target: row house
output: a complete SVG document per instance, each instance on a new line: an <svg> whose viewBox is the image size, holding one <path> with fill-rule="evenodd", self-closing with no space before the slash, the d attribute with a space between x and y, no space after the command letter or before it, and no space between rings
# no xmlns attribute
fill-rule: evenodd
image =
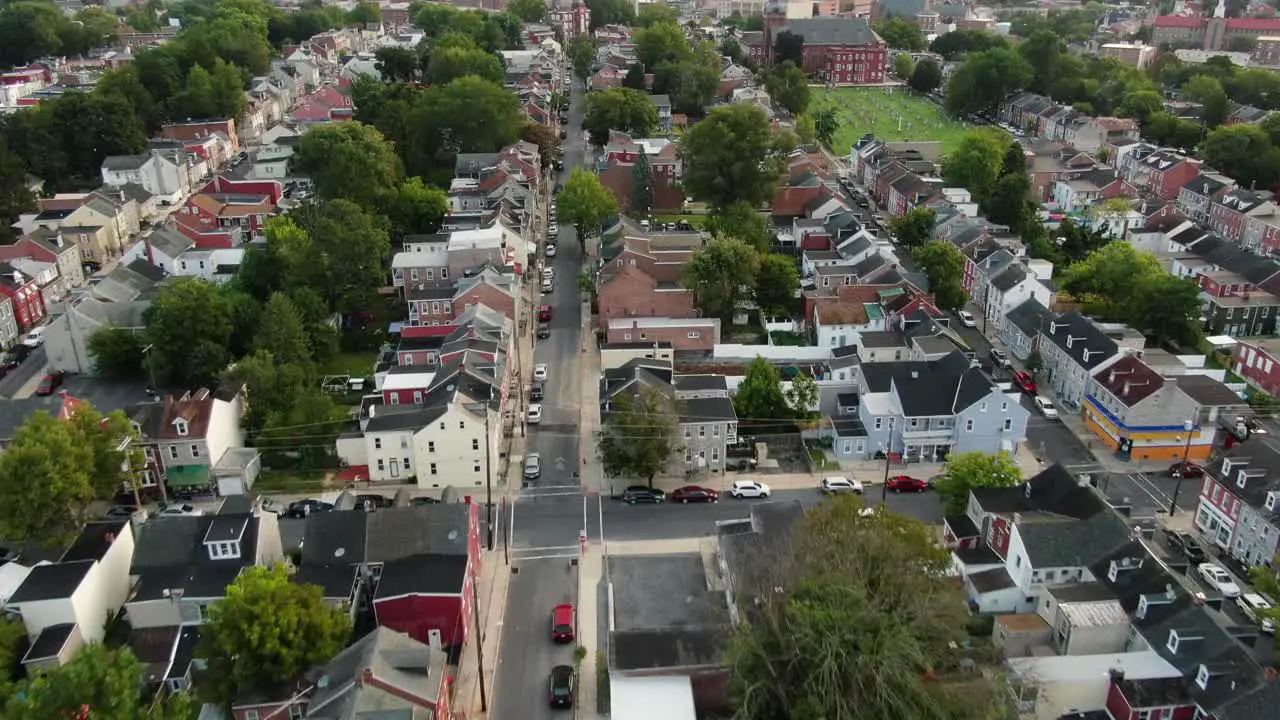
<svg viewBox="0 0 1280 720"><path fill-rule="evenodd" d="M1014 261L990 276L982 305L984 314L984 331L989 328L998 333L1002 330L1007 314L1028 300L1034 300L1045 306L1050 306L1056 294L1052 289L1046 277L1041 277L1037 271L1023 261Z"/></svg>
<svg viewBox="0 0 1280 720"><path fill-rule="evenodd" d="M197 187L213 166L205 159L181 149L164 149L152 148L147 154L105 157L101 166L102 180L106 185L117 186L136 184L155 197L160 205L177 205Z"/></svg>
<svg viewBox="0 0 1280 720"><path fill-rule="evenodd" d="M599 273L597 281L598 322L601 330L610 332L615 322L634 320L638 318L694 319L700 316L694 304L693 293L679 283L679 279L683 266L670 267L661 265L651 266L648 272L640 267L626 263L619 266L609 262ZM697 345L702 345L705 339L699 334L693 337L682 338L680 343L673 343L677 349L686 349L690 340L698 340ZM632 337L631 341L640 341L639 337Z"/></svg>
<svg viewBox="0 0 1280 720"><path fill-rule="evenodd" d="M454 348L466 346L466 342L477 338L495 342L504 347L509 344L512 322L500 312L479 304L457 316L452 322L431 326L406 326L401 329L400 338L395 350L395 365L430 368L441 364L442 358L451 354Z"/></svg>
<svg viewBox="0 0 1280 720"><path fill-rule="evenodd" d="M1074 311L1049 318L1043 322L1036 345L1042 358L1041 390L1050 390L1055 398L1069 409L1081 408L1085 402L1091 378L1121 358L1123 354L1118 343L1089 319Z"/></svg>
<svg viewBox="0 0 1280 720"><path fill-rule="evenodd" d="M1238 339L1232 351L1232 370L1255 387L1272 396L1280 396L1280 339L1262 337Z"/></svg>
<svg viewBox="0 0 1280 720"><path fill-rule="evenodd" d="M180 231L192 238L199 249L232 248L261 236L267 221L275 212L283 193L282 183L275 181L239 181L218 176L187 199L186 203L172 215Z"/></svg>
<svg viewBox="0 0 1280 720"><path fill-rule="evenodd" d="M352 120L354 112L353 100L342 86L349 86L350 80L342 77L338 82L338 86L331 84L324 85L311 92L298 97L284 119L305 126Z"/></svg>
<svg viewBox="0 0 1280 720"><path fill-rule="evenodd" d="M942 196L942 183L936 179L927 179L913 173L907 173L889 184L888 200L887 209L893 216L902 216L914 208L927 203Z"/></svg>
<svg viewBox="0 0 1280 720"><path fill-rule="evenodd" d="M965 267L962 282L967 295L980 306L985 307L992 278L1017 261L1015 254L991 239L985 239L960 250L965 260Z"/></svg>
<svg viewBox="0 0 1280 720"><path fill-rule="evenodd" d="M1084 424L1117 456L1126 460L1207 460L1213 450L1219 422L1232 419L1247 406L1240 397L1220 382L1203 375L1165 376L1142 360L1137 353L1120 358L1105 368L1095 371L1089 384L1083 411Z"/></svg>
<svg viewBox="0 0 1280 720"><path fill-rule="evenodd" d="M833 296L819 299L813 306L813 312L808 318L811 322L809 330L815 344L822 347L839 348L853 347L857 350L864 347L864 335L888 332L902 326L904 318L922 312L935 317L943 317L930 297L912 286L904 284L899 287L883 288L862 285L842 289ZM862 360L867 361L871 357L864 355Z"/></svg>
<svg viewBox="0 0 1280 720"><path fill-rule="evenodd" d="M23 228L30 232L45 231L54 235L59 234L79 247L83 260L101 262L120 255L132 236L138 232L141 220L138 204L123 188L104 187L101 191L85 194L68 194L40 200L40 212L32 216L24 216Z"/></svg>
<svg viewBox="0 0 1280 720"><path fill-rule="evenodd" d="M676 374L671 361L653 358L634 358L619 367L606 369L600 380L600 422L607 427L611 415L625 397L634 403L643 391L654 391L661 394L671 406L670 411L676 418L674 443L676 447L668 464L668 471L674 474L697 472L722 473L728 461L727 449L738 441L738 420L724 375L706 374Z"/></svg>
<svg viewBox="0 0 1280 720"><path fill-rule="evenodd" d="M591 11L584 0L550 0L548 12L548 22L560 29L566 41L570 41L589 32Z"/></svg>
<svg viewBox="0 0 1280 720"><path fill-rule="evenodd" d="M511 274L522 275L536 253L536 244L524 239L524 233L508 218L500 218L482 227L454 230L449 233L447 245L449 275L456 279L462 278L484 266L511 268Z"/></svg>
<svg viewBox="0 0 1280 720"><path fill-rule="evenodd" d="M15 268L11 261L0 262L0 296L11 309L13 321L18 332L24 332L41 323L47 315L47 310L40 284L36 276L27 275ZM56 274L56 268L48 271Z"/></svg>
<svg viewBox="0 0 1280 720"><path fill-rule="evenodd" d="M1233 187L1225 192L1221 192L1211 200L1208 215L1208 227L1216 233L1232 241L1240 242L1247 224L1246 219L1251 212L1260 207L1269 200L1269 194L1261 193L1243 188Z"/></svg>
<svg viewBox="0 0 1280 720"><path fill-rule="evenodd" d="M1280 452L1271 444L1259 441L1235 445L1225 450L1207 467L1201 486L1195 519L1196 526L1216 545L1248 566L1268 566L1280 551Z"/></svg>
<svg viewBox="0 0 1280 720"><path fill-rule="evenodd" d="M432 325L448 325L473 307L482 305L500 313L512 321L516 320L519 307L519 281L513 273L504 272L491 266L486 266L472 276L464 276L453 285L436 284L431 286L424 283L406 289L405 295L408 303L408 322L409 326Z"/></svg>
<svg viewBox="0 0 1280 720"><path fill-rule="evenodd" d="M1150 146L1137 145L1134 150L1123 155L1119 160L1118 168L1124 180L1144 194L1149 194L1166 201L1177 200L1182 187L1201 174L1201 161L1168 149L1151 149L1149 153Z"/></svg>
<svg viewBox="0 0 1280 720"><path fill-rule="evenodd" d="M1074 177L1053 182L1051 195L1053 203L1064 213L1086 215L1093 206L1106 200L1124 197L1134 197L1138 194L1133 188L1123 181L1112 168L1095 168Z"/></svg>
<svg viewBox="0 0 1280 720"><path fill-rule="evenodd" d="M1169 244L1175 254L1170 267L1171 275L1193 278L1199 286L1204 303L1203 314L1204 329L1210 334L1228 334L1235 337L1263 335L1275 332L1277 312L1280 304L1280 262L1244 250L1227 240L1208 234L1188 223L1169 234Z"/></svg>
<svg viewBox="0 0 1280 720"><path fill-rule="evenodd" d="M162 124L159 134L161 138L180 142L190 146L188 150L210 163L211 167L218 167L229 161L240 152L241 148L239 144L235 118L213 120ZM205 142L212 138L218 140L217 144L209 145Z"/></svg>
<svg viewBox="0 0 1280 720"><path fill-rule="evenodd" d="M608 189L624 212L643 214L649 211L678 210L683 206L685 197L679 185L683 167L675 143L665 138L633 138L625 133L610 131L609 137L596 161L596 171L602 184ZM650 208L631 208L634 201L635 166L642 153L650 165Z"/></svg>
<svg viewBox="0 0 1280 720"><path fill-rule="evenodd" d="M1222 197L1236 188L1235 180L1216 173L1203 173L1185 184L1180 190L1175 202L1179 211L1187 219L1204 226L1209 223L1211 209Z"/></svg>
<svg viewBox="0 0 1280 720"><path fill-rule="evenodd" d="M287 112L294 104L297 98L305 92L305 84L291 65L281 62L266 75L252 78L246 94L247 106L238 126L239 139L242 143L259 139L266 130L282 122Z"/></svg>
<svg viewBox="0 0 1280 720"><path fill-rule="evenodd" d="M1025 130L1038 120L1039 114L1053 105L1052 101L1044 96L1029 92L1022 92L1001 103L997 111L997 116L1000 122Z"/></svg>
<svg viewBox="0 0 1280 720"><path fill-rule="evenodd" d="M51 283L42 286L41 290L47 308L50 303L62 301L72 289L81 287L85 280L81 254L77 246L56 232L38 231L21 237L14 243L0 246L0 261L9 262L20 272L25 263L38 263L52 268L53 276ZM1 333L0 344L8 345Z"/></svg>
<svg viewBox="0 0 1280 720"><path fill-rule="evenodd" d="M253 477L226 475L223 471L245 452L244 434L241 425L246 410L245 397L242 391L230 388L220 388L214 392L203 388L177 397L167 395L160 399L131 406L126 412L138 436L145 458L145 465L141 479L142 489L152 491L162 484L170 490L218 490L230 495L239 486L237 494L245 492ZM253 468L244 468L252 474Z"/></svg>
<svg viewBox="0 0 1280 720"><path fill-rule="evenodd" d="M441 286L451 286L454 280L449 272L448 233L411 235L405 237L402 250L394 255L392 261L392 282L394 287L402 288L405 292L420 285Z"/></svg>
<svg viewBox="0 0 1280 720"><path fill-rule="evenodd" d="M1041 139L1034 142L1026 149L1027 161L1027 172L1031 187L1032 197L1042 203L1050 200L1056 182L1075 179L1092 172L1100 167L1095 157L1074 148L1065 142Z"/></svg>

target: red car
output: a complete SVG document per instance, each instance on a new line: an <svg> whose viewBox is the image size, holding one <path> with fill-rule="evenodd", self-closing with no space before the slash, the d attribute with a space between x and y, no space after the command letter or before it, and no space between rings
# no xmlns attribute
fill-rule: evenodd
<svg viewBox="0 0 1280 720"><path fill-rule="evenodd" d="M550 321L552 318L552 305L540 305L538 313L538 317L539 321Z"/></svg>
<svg viewBox="0 0 1280 720"><path fill-rule="evenodd" d="M697 486L690 485L679 488L673 492L669 498L673 502L687 503L694 502L708 502L713 503L718 501L719 493L714 490Z"/></svg>
<svg viewBox="0 0 1280 720"><path fill-rule="evenodd" d="M48 374L43 378L35 393L38 396L50 396L57 388L61 386L64 379L64 373L57 371Z"/></svg>
<svg viewBox="0 0 1280 720"><path fill-rule="evenodd" d="M560 643L572 642L575 637L574 627L575 623L575 609L573 605L568 603L555 606L552 613L552 624L551 635L553 642Z"/></svg>
<svg viewBox="0 0 1280 720"><path fill-rule="evenodd" d="M1034 395L1037 391L1037 386L1034 380L1030 374L1024 371L1019 371L1014 374L1013 383L1024 392Z"/></svg>
<svg viewBox="0 0 1280 720"><path fill-rule="evenodd" d="M1204 476L1204 468L1194 463L1188 462L1180 462L1172 465L1169 469L1169 476L1176 478L1199 478Z"/></svg>
<svg viewBox="0 0 1280 720"><path fill-rule="evenodd" d="M929 484L923 480L905 475L890 477L887 483L887 488L895 493L906 492L926 492L929 488Z"/></svg>

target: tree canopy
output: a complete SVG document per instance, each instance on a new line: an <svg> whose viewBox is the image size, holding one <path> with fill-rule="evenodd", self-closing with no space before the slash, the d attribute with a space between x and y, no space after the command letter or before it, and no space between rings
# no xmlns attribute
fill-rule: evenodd
<svg viewBox="0 0 1280 720"><path fill-rule="evenodd" d="M358 122L346 122L321 125L303 135L294 154L290 159L291 171L310 178L319 196L328 199L345 199L368 205L394 187L400 178L401 166L393 147L375 127Z"/></svg>
<svg viewBox="0 0 1280 720"><path fill-rule="evenodd" d="M169 695L157 703L141 691L145 668L128 647L113 649L102 643L91 643L80 650L66 665L38 673L17 685L14 692L8 695L0 717L16 720L31 718L70 718L87 717L84 710L91 707L93 720L195 720L198 709L186 694Z"/></svg>
<svg viewBox="0 0 1280 720"><path fill-rule="evenodd" d="M629 477L644 478L652 488L653 479L665 469L679 447L676 437L676 412L673 400L654 388L645 388L636 395L621 394L615 398L605 417L598 445L598 449L605 475L616 478Z"/></svg>
<svg viewBox="0 0 1280 720"><path fill-rule="evenodd" d="M762 109L749 104L738 104L715 109L685 135L679 149L684 162L684 186L695 199L709 203L715 209L726 208L741 201L757 207L771 198L781 167L775 155L775 138L767 118Z"/></svg>
<svg viewBox="0 0 1280 720"><path fill-rule="evenodd" d="M764 72L764 85L772 100L794 115L799 115L807 109L811 98L808 76L794 62L786 61Z"/></svg>
<svg viewBox="0 0 1280 720"><path fill-rule="evenodd" d="M962 308L968 297L963 285L965 259L953 244L943 241L933 241L913 253L913 257L928 279L938 307L945 310L952 310Z"/></svg>
<svg viewBox="0 0 1280 720"><path fill-rule="evenodd" d="M583 124L593 145L605 145L610 130L622 131L638 138L648 137L658 126L658 110L648 94L638 90L619 87L591 93L587 96Z"/></svg>
<svg viewBox="0 0 1280 720"><path fill-rule="evenodd" d="M685 287L694 293L694 304L703 316L720 318L724 324L728 325L737 308L749 297L759 269L759 256L752 247L735 238L715 238L696 251L692 259L686 264L682 281Z"/></svg>
<svg viewBox="0 0 1280 720"><path fill-rule="evenodd" d="M1011 456L1006 453L991 454L979 452L948 455L943 476L936 480L935 489L942 500L945 514L956 514L963 513L968 504L970 491L976 488L1015 486L1022 482L1021 471Z"/></svg>
<svg viewBox="0 0 1280 720"><path fill-rule="evenodd" d="M603 186L598 176L578 166L558 194L557 216L560 221L573 226L581 249L585 252L587 239L600 232L603 222L618 215L618 202L608 189Z"/></svg>

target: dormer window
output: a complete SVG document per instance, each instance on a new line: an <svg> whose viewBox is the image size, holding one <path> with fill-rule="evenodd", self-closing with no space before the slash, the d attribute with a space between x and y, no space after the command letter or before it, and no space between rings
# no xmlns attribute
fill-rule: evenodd
<svg viewBox="0 0 1280 720"><path fill-rule="evenodd" d="M1144 619L1150 604L1146 596L1140 596L1139 602L1135 611L1135 618ZM1113 563L1112 570L1114 571L1115 567Z"/></svg>
<svg viewBox="0 0 1280 720"><path fill-rule="evenodd" d="M1206 690L1210 677L1210 673L1208 667L1202 663L1199 667L1195 680L1196 685L1202 690Z"/></svg>
<svg viewBox="0 0 1280 720"><path fill-rule="evenodd" d="M189 434L189 424L184 418L179 418L174 421L175 429L178 435L184 437Z"/></svg>
<svg viewBox="0 0 1280 720"><path fill-rule="evenodd" d="M1265 502L1265 508L1270 511L1276 510L1280 493L1273 491L1267 494Z"/></svg>
<svg viewBox="0 0 1280 720"><path fill-rule="evenodd" d="M237 540L227 542L214 542L206 543L209 553L210 560L229 559L239 559L241 554L240 551L240 544Z"/></svg>
<svg viewBox="0 0 1280 720"><path fill-rule="evenodd" d="M1176 630L1170 630L1168 640L1166 646L1170 652L1176 654L1178 649L1179 638Z"/></svg>

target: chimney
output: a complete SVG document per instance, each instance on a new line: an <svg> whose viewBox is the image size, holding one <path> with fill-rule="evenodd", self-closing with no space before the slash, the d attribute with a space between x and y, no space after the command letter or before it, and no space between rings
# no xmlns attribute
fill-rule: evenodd
<svg viewBox="0 0 1280 720"><path fill-rule="evenodd" d="M1131 386L1131 381L1126 380L1123 386L1121 396L1127 396L1130 390Z"/></svg>
<svg viewBox="0 0 1280 720"><path fill-rule="evenodd" d="M64 245L64 241L61 232L57 232L55 236L54 241L55 245L59 248L62 248Z"/></svg>

